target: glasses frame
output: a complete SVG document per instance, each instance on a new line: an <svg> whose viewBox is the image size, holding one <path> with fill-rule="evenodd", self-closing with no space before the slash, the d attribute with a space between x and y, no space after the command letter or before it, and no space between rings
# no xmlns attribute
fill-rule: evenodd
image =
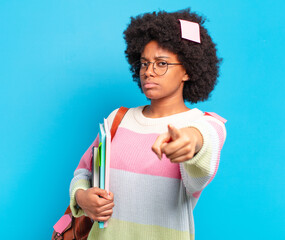
<svg viewBox="0 0 285 240"><path fill-rule="evenodd" d="M147 66L143 74L140 74L141 68L141 64L142 64L140 60L139 60L133 64L133 69L135 73L139 76L141 76L145 75L145 73L148 69L150 65L151 64L152 64L153 70L153 71L156 75L161 76L165 75L168 70L168 66L171 65L182 65L182 63L168 63L167 61L161 60L157 60L153 62L148 61L143 63L148 65ZM162 74L157 74L155 70L156 68L154 67L156 62L160 62L158 61L163 62L165 62L167 65L166 71Z"/></svg>

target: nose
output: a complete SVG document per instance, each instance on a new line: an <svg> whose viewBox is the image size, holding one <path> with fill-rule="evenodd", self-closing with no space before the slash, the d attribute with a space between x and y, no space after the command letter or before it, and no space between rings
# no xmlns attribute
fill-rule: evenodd
<svg viewBox="0 0 285 240"><path fill-rule="evenodd" d="M146 70L144 74L145 74L145 76L149 77L150 76L154 76L155 75L154 68L154 63L153 62L149 62L149 65L148 65Z"/></svg>

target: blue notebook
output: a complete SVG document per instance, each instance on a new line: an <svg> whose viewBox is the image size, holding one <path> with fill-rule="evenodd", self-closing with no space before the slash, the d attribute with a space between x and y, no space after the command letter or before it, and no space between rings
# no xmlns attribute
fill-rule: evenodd
<svg viewBox="0 0 285 240"><path fill-rule="evenodd" d="M106 135L105 131L104 126L103 124L99 124L99 141L100 141L98 149L99 153L99 188L104 189L105 189L105 172L106 154ZM99 228L104 228L104 222L99 222Z"/></svg>

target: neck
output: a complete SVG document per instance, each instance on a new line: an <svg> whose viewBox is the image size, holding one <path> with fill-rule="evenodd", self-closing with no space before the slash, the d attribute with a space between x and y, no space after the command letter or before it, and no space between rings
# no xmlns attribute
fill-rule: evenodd
<svg viewBox="0 0 285 240"><path fill-rule="evenodd" d="M151 118L157 118L164 117L183 112L190 110L187 108L183 100L183 98L180 99L168 99L168 101L164 101L160 99L159 101L153 100L151 100L151 104L145 107L145 108L143 111L144 116Z"/></svg>

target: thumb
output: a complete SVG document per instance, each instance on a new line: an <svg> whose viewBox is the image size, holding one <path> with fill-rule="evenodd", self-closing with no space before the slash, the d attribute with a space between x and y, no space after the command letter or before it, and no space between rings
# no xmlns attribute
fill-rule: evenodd
<svg viewBox="0 0 285 240"><path fill-rule="evenodd" d="M180 137L180 133L178 129L176 128L171 124L169 124L168 127L168 131L170 135L171 139L171 141L174 141Z"/></svg>
<svg viewBox="0 0 285 240"><path fill-rule="evenodd" d="M108 194L106 190L99 188L96 187L95 190L95 194L104 198L108 200L111 200L112 199L110 195Z"/></svg>

